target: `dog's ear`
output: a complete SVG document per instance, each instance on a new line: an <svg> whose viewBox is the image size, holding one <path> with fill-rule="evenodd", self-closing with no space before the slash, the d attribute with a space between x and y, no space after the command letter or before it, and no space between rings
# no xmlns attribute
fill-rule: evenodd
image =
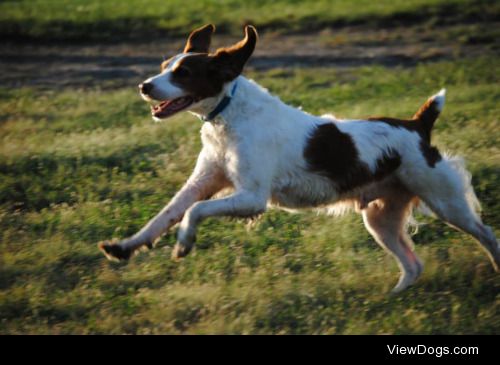
<svg viewBox="0 0 500 365"><path fill-rule="evenodd" d="M234 79L243 71L243 67L254 51L258 37L256 29L252 26L248 25L245 28L245 38L231 47L219 48L213 56L212 64L224 81L229 81Z"/></svg>
<svg viewBox="0 0 500 365"><path fill-rule="evenodd" d="M208 53L211 41L211 37L215 30L215 26L212 24L208 24L204 26L194 30L190 35L188 39L184 49L184 53L192 52L203 53Z"/></svg>

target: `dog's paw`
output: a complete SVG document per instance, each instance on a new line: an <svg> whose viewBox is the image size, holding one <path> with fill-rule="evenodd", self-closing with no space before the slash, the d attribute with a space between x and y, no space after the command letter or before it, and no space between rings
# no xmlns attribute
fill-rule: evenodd
<svg viewBox="0 0 500 365"><path fill-rule="evenodd" d="M196 230L194 227L187 224L184 224L184 220L179 227L178 231L177 232L177 242L185 246L189 246L193 245L196 240Z"/></svg>
<svg viewBox="0 0 500 365"><path fill-rule="evenodd" d="M186 246L178 242L174 247L171 255L172 259L177 261L182 258L188 255L192 249L193 245Z"/></svg>
<svg viewBox="0 0 500 365"><path fill-rule="evenodd" d="M115 261L126 261L130 258L133 253L131 249L125 248L121 245L109 241L105 241L98 244L99 249L101 250L108 260Z"/></svg>

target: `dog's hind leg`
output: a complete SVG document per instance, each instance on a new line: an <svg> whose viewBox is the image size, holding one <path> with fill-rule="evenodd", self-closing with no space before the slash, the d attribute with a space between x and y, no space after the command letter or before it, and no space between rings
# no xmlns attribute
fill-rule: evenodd
<svg viewBox="0 0 500 365"><path fill-rule="evenodd" d="M418 277L422 272L423 266L420 260L412 249L413 244L410 238L406 232L406 224L411 210L413 195L406 191L399 191L394 194L377 200L369 205L362 213L365 226L369 232L379 244L395 258L401 271L401 275L397 285L393 288L392 292L400 292L415 282Z"/></svg>
<svg viewBox="0 0 500 365"><path fill-rule="evenodd" d="M490 259L494 268L498 272L500 269L500 247L492 229L488 226L484 225L476 211L480 207L470 182L470 176L465 169L462 162L458 159L450 159L446 158L441 161L433 168L428 168L425 174L426 178L424 180L412 179L410 184L412 191L420 197L438 217L453 227L471 235L480 243Z"/></svg>
<svg viewBox="0 0 500 365"><path fill-rule="evenodd" d="M448 224L455 228L471 235L478 241L488 256L496 272L500 272L500 248L496 238L491 228L483 224L481 220L470 207L464 196L458 195L450 199L435 197L431 200L425 202L436 214L440 218Z"/></svg>

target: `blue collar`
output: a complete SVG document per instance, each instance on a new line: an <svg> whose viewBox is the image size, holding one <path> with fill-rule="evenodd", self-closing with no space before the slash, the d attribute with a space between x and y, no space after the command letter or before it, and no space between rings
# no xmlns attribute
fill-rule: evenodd
<svg viewBox="0 0 500 365"><path fill-rule="evenodd" d="M233 97L238 83L235 81L231 91L231 95L230 96L226 95L224 97L218 104L209 114L205 116L201 116L201 119L206 122L207 121L211 121L217 117L220 113L224 111L231 101L232 97Z"/></svg>

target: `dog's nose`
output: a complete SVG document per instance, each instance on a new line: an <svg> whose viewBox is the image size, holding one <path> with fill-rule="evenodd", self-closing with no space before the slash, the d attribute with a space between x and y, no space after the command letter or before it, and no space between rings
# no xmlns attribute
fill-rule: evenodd
<svg viewBox="0 0 500 365"><path fill-rule="evenodd" d="M148 82L144 83L141 83L139 86L140 92L146 95L148 95L151 91L153 88L153 84Z"/></svg>

